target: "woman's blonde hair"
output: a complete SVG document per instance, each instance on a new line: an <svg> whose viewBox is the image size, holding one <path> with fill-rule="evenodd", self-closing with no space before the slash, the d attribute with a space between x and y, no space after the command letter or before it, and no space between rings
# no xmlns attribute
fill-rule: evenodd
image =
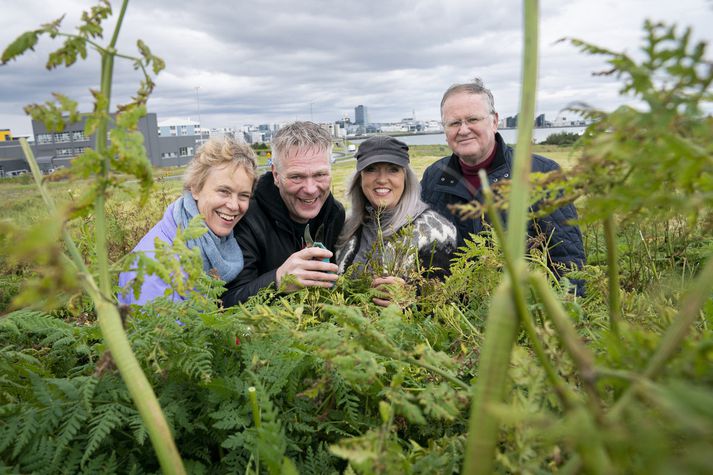
<svg viewBox="0 0 713 475"><path fill-rule="evenodd" d="M184 175L184 190L191 191L200 191L203 187L212 168L232 164L236 167L242 167L253 181L253 186L257 175L257 161L255 153L249 145L239 142L231 137L227 136L223 138L211 138L199 147L194 157L189 163Z"/></svg>

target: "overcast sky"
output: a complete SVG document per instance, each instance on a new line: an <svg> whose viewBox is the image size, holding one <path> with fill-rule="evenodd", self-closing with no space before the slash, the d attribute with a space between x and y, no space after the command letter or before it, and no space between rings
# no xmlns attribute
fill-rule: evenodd
<svg viewBox="0 0 713 475"><path fill-rule="evenodd" d="M493 91L500 118L517 113L521 75L522 2L513 0L363 0L355 3L320 0L273 0L246 2L235 1L135 0L130 3L120 37L120 51L134 55L136 39L142 38L168 65L157 79L157 87L149 102L149 110L158 114L159 121L171 118L199 118L205 127L238 127L242 125L298 120L333 121L354 114L355 105L367 105L371 122L390 122L414 115L417 120L438 119L441 94L450 85L479 75ZM539 88L537 110L551 120L572 101L584 101L608 111L622 103L615 79L591 76L606 68L603 58L584 55L568 43L554 43L561 37L574 37L616 50L636 54L641 44L643 20L665 21L693 27L694 39L713 40L713 1L707 0L541 0ZM44 67L48 53L61 44L43 36L36 50L0 68L0 128L10 128L15 135L32 133L30 121L21 110L24 104L47 101L54 90L78 99L84 111L90 107L88 88L97 88L99 74L96 59L48 72ZM0 0L0 49L4 49L18 35L65 14L64 29L72 29L91 2L79 0ZM124 101L136 90L140 76L127 64L118 62L113 103ZM116 15L119 4L113 1Z"/></svg>

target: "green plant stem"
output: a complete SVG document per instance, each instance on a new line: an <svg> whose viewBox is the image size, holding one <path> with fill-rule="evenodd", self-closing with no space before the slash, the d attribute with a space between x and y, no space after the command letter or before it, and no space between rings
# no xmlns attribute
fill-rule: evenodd
<svg viewBox="0 0 713 475"><path fill-rule="evenodd" d="M604 442L602 439L603 432L599 430L596 423L584 406L580 405L570 416L576 425L578 432L576 438L576 446L577 452L581 458L584 470L586 474L607 475L614 473L611 461L606 451Z"/></svg>
<svg viewBox="0 0 713 475"><path fill-rule="evenodd" d="M655 379L675 352L679 350L681 344L687 335L691 326L699 316L700 310L704 304L710 297L711 289L713 289L713 257L709 257L684 298L676 317L663 336L656 351L641 376L645 380L651 380ZM642 383L637 381L631 385L614 405L608 415L610 419L615 420L620 417L623 410L628 404L638 390L638 386Z"/></svg>
<svg viewBox="0 0 713 475"><path fill-rule="evenodd" d="M182 462L171 433L155 394L133 353L116 306L108 300L97 286L91 274L88 270L73 240L67 231L63 229L63 236L68 248L72 261L80 271L83 287L94 303L99 325L113 359L144 422L164 473L171 474L186 474ZM56 213L56 205L42 180L42 176L33 153L25 139L21 139L21 144L39 191L49 210Z"/></svg>
<svg viewBox="0 0 713 475"><path fill-rule="evenodd" d="M152 388L141 368L132 350L124 329L116 305L102 298L99 289L95 288L93 292L89 292L95 304L98 317L98 322L114 361L145 424L163 472L167 474L186 474L185 470L170 429L166 421L160 405Z"/></svg>
<svg viewBox="0 0 713 475"><path fill-rule="evenodd" d="M120 31L128 4L128 0L123 0L122 3L119 14L117 18L117 22L109 45L109 49L114 49L118 40L119 31Z"/></svg>
<svg viewBox="0 0 713 475"><path fill-rule="evenodd" d="M418 360L418 359L411 357L406 357L405 360L410 363L423 368L436 374L437 374L455 386L467 391L470 390L470 386L457 378L444 371L439 368L427 363Z"/></svg>
<svg viewBox="0 0 713 475"><path fill-rule="evenodd" d="M248 394L251 405L253 421L255 426L258 430L261 426L261 422L260 411L257 399L256 388L252 386L248 388Z"/></svg>
<svg viewBox="0 0 713 475"><path fill-rule="evenodd" d="M104 158L99 178L100 189L95 200L95 249L99 286L106 299L111 293L107 245L105 198L106 183L108 178L110 166L106 147L111 90L111 84L113 69L113 56L107 52L102 58L101 93L106 98L104 110L100 112L101 118L98 125L95 139L97 152Z"/></svg>
<svg viewBox="0 0 713 475"><path fill-rule="evenodd" d="M574 399L573 394L559 376L545 352L542 344L537 334L533 320L528 308L522 285L513 285L513 297L518 316L533 347L534 352L542 365L548 379L553 386L558 397L565 408L572 407ZM489 185L484 171L480 170L479 175L483 187L486 209L497 238L501 245L507 272L512 276L521 275L523 279L529 274L524 268L521 273L516 271L513 257L504 245L505 233L504 226L495 206L492 190Z"/></svg>
<svg viewBox="0 0 713 475"><path fill-rule="evenodd" d="M608 294L610 330L619 338L619 322L621 319L621 294L619 277L618 256L618 252L616 240L616 224L614 216L610 214L603 220L607 253Z"/></svg>
<svg viewBox="0 0 713 475"><path fill-rule="evenodd" d="M257 398L256 389L254 386L250 386L248 389L249 402L250 401L253 420L256 429L261 429L261 417L260 410ZM259 450L254 452L255 464L255 473L260 474L260 463Z"/></svg>
<svg viewBox="0 0 713 475"><path fill-rule="evenodd" d="M515 295L514 286L523 286L522 280L516 275L508 273L493 297L488 317L480 364L480 378L475 387L471 409L464 464L462 470L464 474L491 474L493 469L500 421L490 410L490 406L502 401L505 395L505 388L512 349L516 339L518 328L517 310L513 304ZM524 258L528 208L529 176L531 165L530 147L532 134L535 105L538 51L538 0L524 0L524 29L523 72L520 109L521 125L518 129L518 145L516 150L508 219L508 232L505 247L513 258L513 268L517 271L525 268Z"/></svg>
<svg viewBox="0 0 713 475"><path fill-rule="evenodd" d="M20 144L29 166L37 187L44 202L50 214L53 215L57 213L57 208L55 203L43 181L42 175L31 148L25 138L20 138ZM80 252L71 236L64 225L62 231L63 239L70 255L71 260L79 272L91 278L91 274L86 266Z"/></svg>
<svg viewBox="0 0 713 475"><path fill-rule="evenodd" d="M98 124L95 143L97 151L103 158L103 164L100 174L100 189L95 202L95 247L99 285L103 294L107 297L111 294L111 285L109 273L109 267L107 245L106 214L105 206L106 198L105 190L110 171L110 159L106 151L106 144L111 100L114 58L116 51L116 45L128 4L128 0L123 0L111 40L106 49L100 53L102 60L100 92L105 97L104 110L100 112L101 119Z"/></svg>
<svg viewBox="0 0 713 475"><path fill-rule="evenodd" d="M492 406L501 403L505 396L512 348L515 342L518 325L518 318L513 304L510 279L506 277L496 290L491 301L486 327L485 339L481 351L479 377L472 390L473 391L464 461L462 474L489 475L493 473L495 454L498 439L499 425L498 417L492 412Z"/></svg>
<svg viewBox="0 0 713 475"><path fill-rule="evenodd" d="M518 257L523 256L525 252L527 221L528 217L529 179L531 167L531 143L535 110L537 83L538 51L538 22L539 0L524 0L524 36L522 84L519 115L522 119L518 126L517 144L515 152L508 220L508 230L506 246L511 254ZM515 276L512 283L515 284Z"/></svg>
<svg viewBox="0 0 713 475"><path fill-rule="evenodd" d="M558 333L562 345L572 359L583 382L586 391L592 404L590 406L597 416L601 416L602 412L601 400L596 388L596 382L597 376L594 356L583 343L570 321L566 312L543 276L535 273L530 273L529 280L545 309L545 313L550 317Z"/></svg>

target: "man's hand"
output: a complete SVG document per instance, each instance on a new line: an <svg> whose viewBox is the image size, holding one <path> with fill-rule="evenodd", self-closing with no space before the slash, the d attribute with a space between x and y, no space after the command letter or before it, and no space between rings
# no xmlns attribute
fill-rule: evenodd
<svg viewBox="0 0 713 475"><path fill-rule="evenodd" d="M304 287L314 286L328 288L332 287L336 281L338 277L337 273L338 269L338 265L328 262L322 262L322 259L329 259L333 256L331 251L317 247L309 247L294 253L277 269L276 274L277 285L279 289L284 275L292 275L296 278L298 285L289 285L280 290L287 292L292 292Z"/></svg>
<svg viewBox="0 0 713 475"><path fill-rule="evenodd" d="M391 276L384 277L380 277L373 279L371 286L379 291L383 298L373 297L372 301L377 305L384 307L388 307L392 303L392 298L390 290L393 290L395 286L405 286L406 282L402 278Z"/></svg>

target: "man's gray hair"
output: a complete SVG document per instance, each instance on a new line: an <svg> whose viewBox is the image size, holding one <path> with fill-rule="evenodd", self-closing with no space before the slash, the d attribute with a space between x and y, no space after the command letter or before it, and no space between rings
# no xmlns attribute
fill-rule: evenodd
<svg viewBox="0 0 713 475"><path fill-rule="evenodd" d="M465 93L477 95L482 95L486 97L488 103L489 113L494 114L496 113L493 96L490 89L486 88L481 78L476 77L472 81L464 83L457 83L450 86L443 95L440 107L442 117L443 113L443 106L448 97L454 94L463 92Z"/></svg>
<svg viewBox="0 0 713 475"><path fill-rule="evenodd" d="M332 150L332 138L329 132L324 128L315 123L307 121L297 121L280 128L273 137L271 143L272 157L273 163L279 171L282 158L293 148L304 150L313 149L320 150L326 150L329 156Z"/></svg>

